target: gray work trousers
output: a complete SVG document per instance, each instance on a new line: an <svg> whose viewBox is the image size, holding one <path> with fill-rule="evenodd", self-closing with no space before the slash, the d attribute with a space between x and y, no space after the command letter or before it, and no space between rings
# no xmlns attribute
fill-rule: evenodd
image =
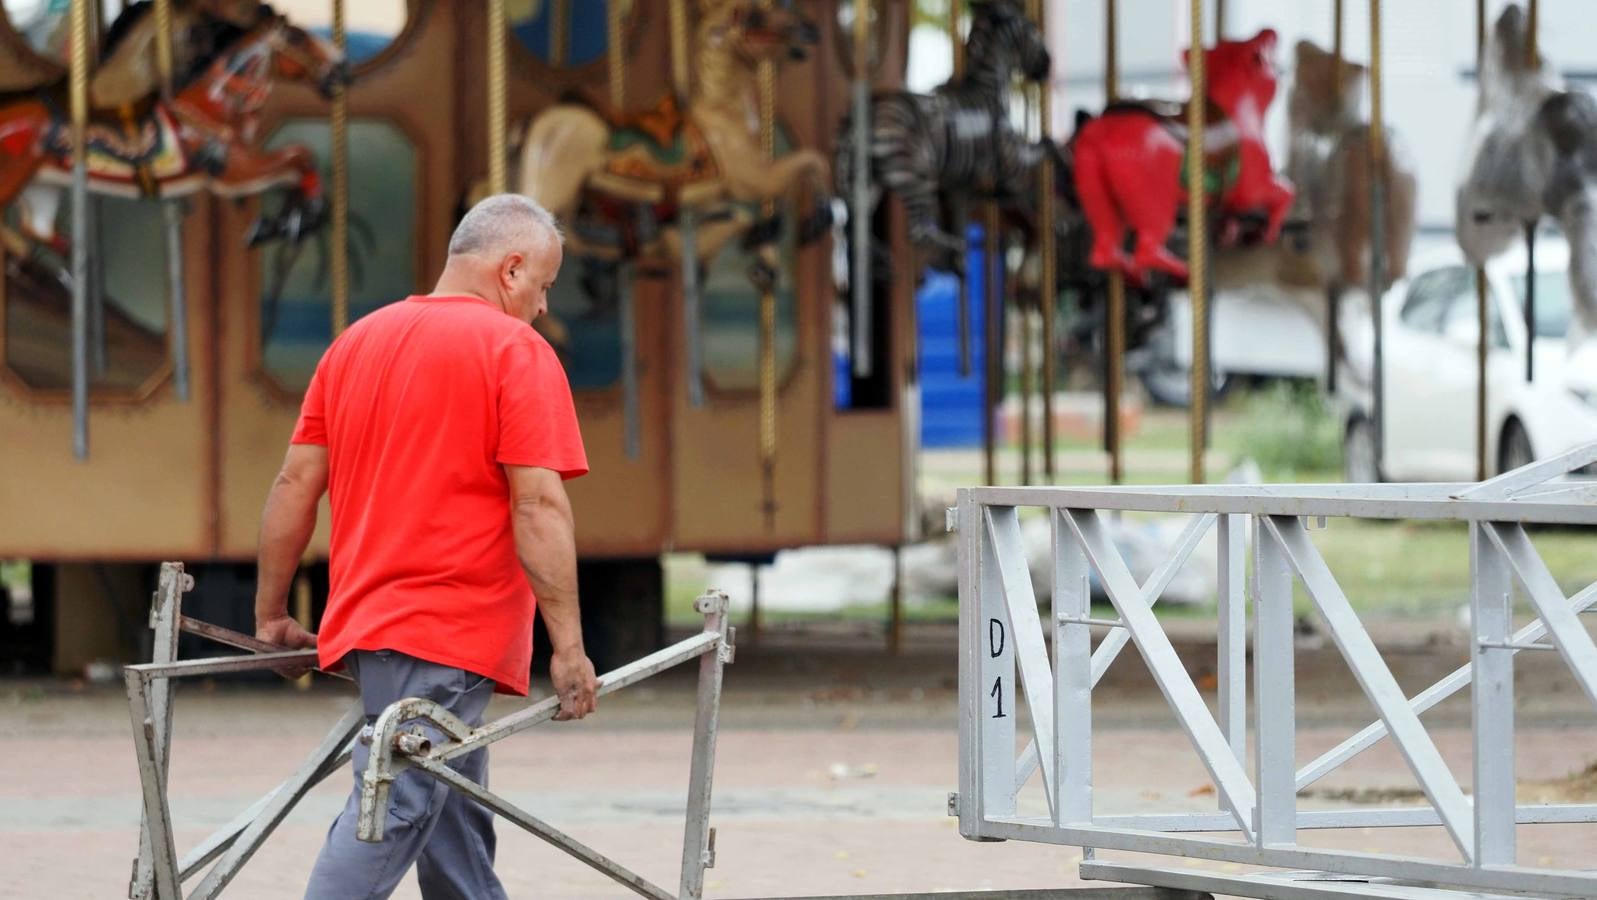
<svg viewBox="0 0 1597 900"><path fill-rule="evenodd" d="M414 863L421 894L427 900L494 900L507 896L493 870L495 843L492 813L418 769L407 769L398 775L392 785L384 839L377 844L357 840L360 774L365 770L371 748L358 742L352 758L356 782L348 802L329 830L325 844L315 864L304 896L309 900L360 900L389 897ZM424 661L396 651L352 651L343 661L357 682L368 725L392 702L411 696L434 700L473 727L480 725L494 688L493 681L473 673ZM450 765L465 776L487 787L487 748L454 759ZM443 736L430 726L424 726L438 746Z"/></svg>

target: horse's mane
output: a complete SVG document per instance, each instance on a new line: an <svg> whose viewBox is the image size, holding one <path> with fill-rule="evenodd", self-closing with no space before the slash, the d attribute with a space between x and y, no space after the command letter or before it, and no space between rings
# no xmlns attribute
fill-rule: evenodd
<svg viewBox="0 0 1597 900"><path fill-rule="evenodd" d="M175 88L180 89L202 74L218 56L253 30L254 25L247 28L210 15L202 15L197 26L186 35L178 34L176 40L188 40L196 44L193 53L188 55L190 62L186 69L174 73ZM153 0L138 0L126 8L111 24L103 40L100 54L102 58L108 58L142 20L153 13ZM272 5L260 2L255 11L255 25L278 15Z"/></svg>

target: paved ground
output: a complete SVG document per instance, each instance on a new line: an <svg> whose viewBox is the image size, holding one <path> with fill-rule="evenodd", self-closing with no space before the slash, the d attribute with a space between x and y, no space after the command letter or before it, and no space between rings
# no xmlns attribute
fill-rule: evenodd
<svg viewBox="0 0 1597 900"><path fill-rule="evenodd" d="M943 805L957 778L955 671L951 629L928 627L913 631L904 655L886 659L873 640L836 634L768 634L758 648L745 641L729 674L714 798L720 862L708 875L711 898L1075 885L1079 850L1024 844L975 844L961 840ZM122 897L137 834L137 784L123 699L115 689L53 682L0 682L0 754L15 767L0 784L1 897ZM661 884L675 885L692 711L692 679L681 671L606 699L597 718L581 723L544 726L495 746L493 788ZM276 684L193 686L178 695L172 810L185 845L194 842L283 777L343 710L346 697L335 684L300 693ZM1128 653L1096 694L1095 790L1099 812L1212 809L1215 801L1207 779L1142 668ZM1542 799L1591 799L1592 784L1564 778L1597 760L1597 718L1550 654L1521 654L1519 772L1526 791ZM297 897L319 842L349 783L342 776L314 791L246 869L230 895L255 898ZM1369 712L1332 648L1303 651L1299 663L1299 760L1304 762L1364 723ZM501 826L499 867L512 897L614 897L624 893L515 828ZM1382 746L1332 776L1304 807L1333 807L1359 796L1403 797L1414 785L1396 751ZM1457 665L1465 651L1413 625L1381 635L1389 659L1411 693ZM1448 841L1437 829L1306 834L1304 842L1359 850L1427 852L1450 859ZM1583 826L1521 828L1523 863L1588 865L1594 832ZM1469 772L1468 707L1454 701L1427 718L1446 757L1466 785ZM1199 685L1208 685L1212 652L1195 623L1179 645ZM517 704L504 701L491 714L503 715ZM418 896L410 883L398 896Z"/></svg>

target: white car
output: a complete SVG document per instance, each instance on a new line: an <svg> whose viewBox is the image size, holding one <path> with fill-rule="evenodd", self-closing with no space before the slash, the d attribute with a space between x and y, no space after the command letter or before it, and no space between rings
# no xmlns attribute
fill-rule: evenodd
<svg viewBox="0 0 1597 900"><path fill-rule="evenodd" d="M1369 313L1361 301L1341 319L1350 362L1337 390L1345 403L1344 458L1348 481L1473 481L1476 477L1476 421L1478 318L1475 273L1456 247L1447 247L1412 262L1409 276L1389 290L1384 302L1384 453L1377 459L1369 374L1373 357L1373 335ZM1564 341L1571 322L1567 243L1554 236L1538 236L1536 248L1534 379L1527 381L1525 302L1527 257L1522 244L1487 265L1489 336L1487 371L1487 462L1492 475L1597 439L1597 349L1589 341L1572 357Z"/></svg>

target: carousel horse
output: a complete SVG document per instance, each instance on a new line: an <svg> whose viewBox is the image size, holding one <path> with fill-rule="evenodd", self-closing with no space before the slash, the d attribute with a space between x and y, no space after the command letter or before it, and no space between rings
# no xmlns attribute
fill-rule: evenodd
<svg viewBox="0 0 1597 900"><path fill-rule="evenodd" d="M521 143L518 190L542 204L569 226L568 245L579 255L604 260L636 259L668 264L681 259L682 234L677 226L684 212L694 215L697 259L704 268L734 239L758 250L756 281L774 280L777 262L772 240L777 229L771 221L758 222L746 206L795 197L808 186L817 207L800 231L809 239L820 235L828 209L826 162L817 152L799 149L767 163L758 139L754 87L760 62L802 58L819 37L814 24L786 7L765 8L758 0L705 0L693 44L694 92L684 109L668 94L656 108L634 116L605 115L581 102L562 102L534 117Z"/></svg>
<svg viewBox="0 0 1597 900"><path fill-rule="evenodd" d="M870 105L870 181L899 197L906 211L908 236L912 244L932 251L932 265L956 272L963 271L965 240L938 224L941 202L978 191L1007 205L1024 200L1035 184L1035 166L1046 155L1058 153L1051 141L1029 142L1013 130L1008 119L1014 74L1037 83L1049 75L1050 59L1043 34L1012 0L971 0L972 23L965 50L966 72L927 95L898 91L877 93ZM845 180L852 178L854 148L848 139L850 118L840 127L834 170L840 194L847 195Z"/></svg>
<svg viewBox="0 0 1597 900"><path fill-rule="evenodd" d="M1459 245L1471 263L1479 266L1502 252L1545 214L1557 219L1570 245L1569 272L1573 317L1568 347L1572 353L1582 340L1597 334L1597 101L1581 90L1566 90L1542 59L1528 60L1528 19L1519 6L1509 5L1495 22L1480 75L1480 99L1468 151L1466 173L1456 195L1456 232Z"/></svg>
<svg viewBox="0 0 1597 900"><path fill-rule="evenodd" d="M1095 236L1088 264L1100 270L1119 269L1139 283L1155 270L1184 282L1188 265L1165 246L1186 196L1186 113L1183 105L1128 102L1112 104L1099 116L1084 122L1071 139L1075 188ZM1264 115L1275 94L1276 76L1271 58L1278 40L1275 31L1266 29L1248 41L1221 41L1205 52L1207 94L1205 148L1201 182L1207 198L1230 224L1253 214L1264 214L1263 242L1277 239L1293 200L1291 185L1274 175L1263 133ZM1136 249L1129 260L1122 249L1127 229L1136 235Z"/></svg>
<svg viewBox="0 0 1597 900"><path fill-rule="evenodd" d="M260 112L276 79L309 81L326 96L347 79L347 68L332 45L292 24L266 4L250 3L247 15L237 0L207 0L178 18L175 82L171 99L162 98L149 76L153 19L148 2L130 7L111 28L101 55L108 65L99 82L102 96L115 96L126 102L89 111L87 167L89 192L113 196L174 198L205 191L227 198L243 197L285 186L287 199L275 212L257 219L250 231L251 245L281 238L295 243L321 224L326 203L312 151L299 144L266 151L253 146ZM53 229L60 192L71 185L73 158L67 80L63 74L28 91L0 94L0 208L8 207L27 189L24 229L34 242L62 249ZM123 72L139 86L134 99L111 76Z"/></svg>
<svg viewBox="0 0 1597 900"><path fill-rule="evenodd" d="M1293 85L1288 100L1290 139L1286 174L1298 192L1289 218L1308 224L1308 255L1293 281L1318 286L1365 286L1371 254L1370 151L1371 126L1361 110L1367 67L1337 58L1307 40L1297 43ZM1393 129L1384 129L1383 181L1385 188L1383 289L1404 276L1415 228L1417 179Z"/></svg>

